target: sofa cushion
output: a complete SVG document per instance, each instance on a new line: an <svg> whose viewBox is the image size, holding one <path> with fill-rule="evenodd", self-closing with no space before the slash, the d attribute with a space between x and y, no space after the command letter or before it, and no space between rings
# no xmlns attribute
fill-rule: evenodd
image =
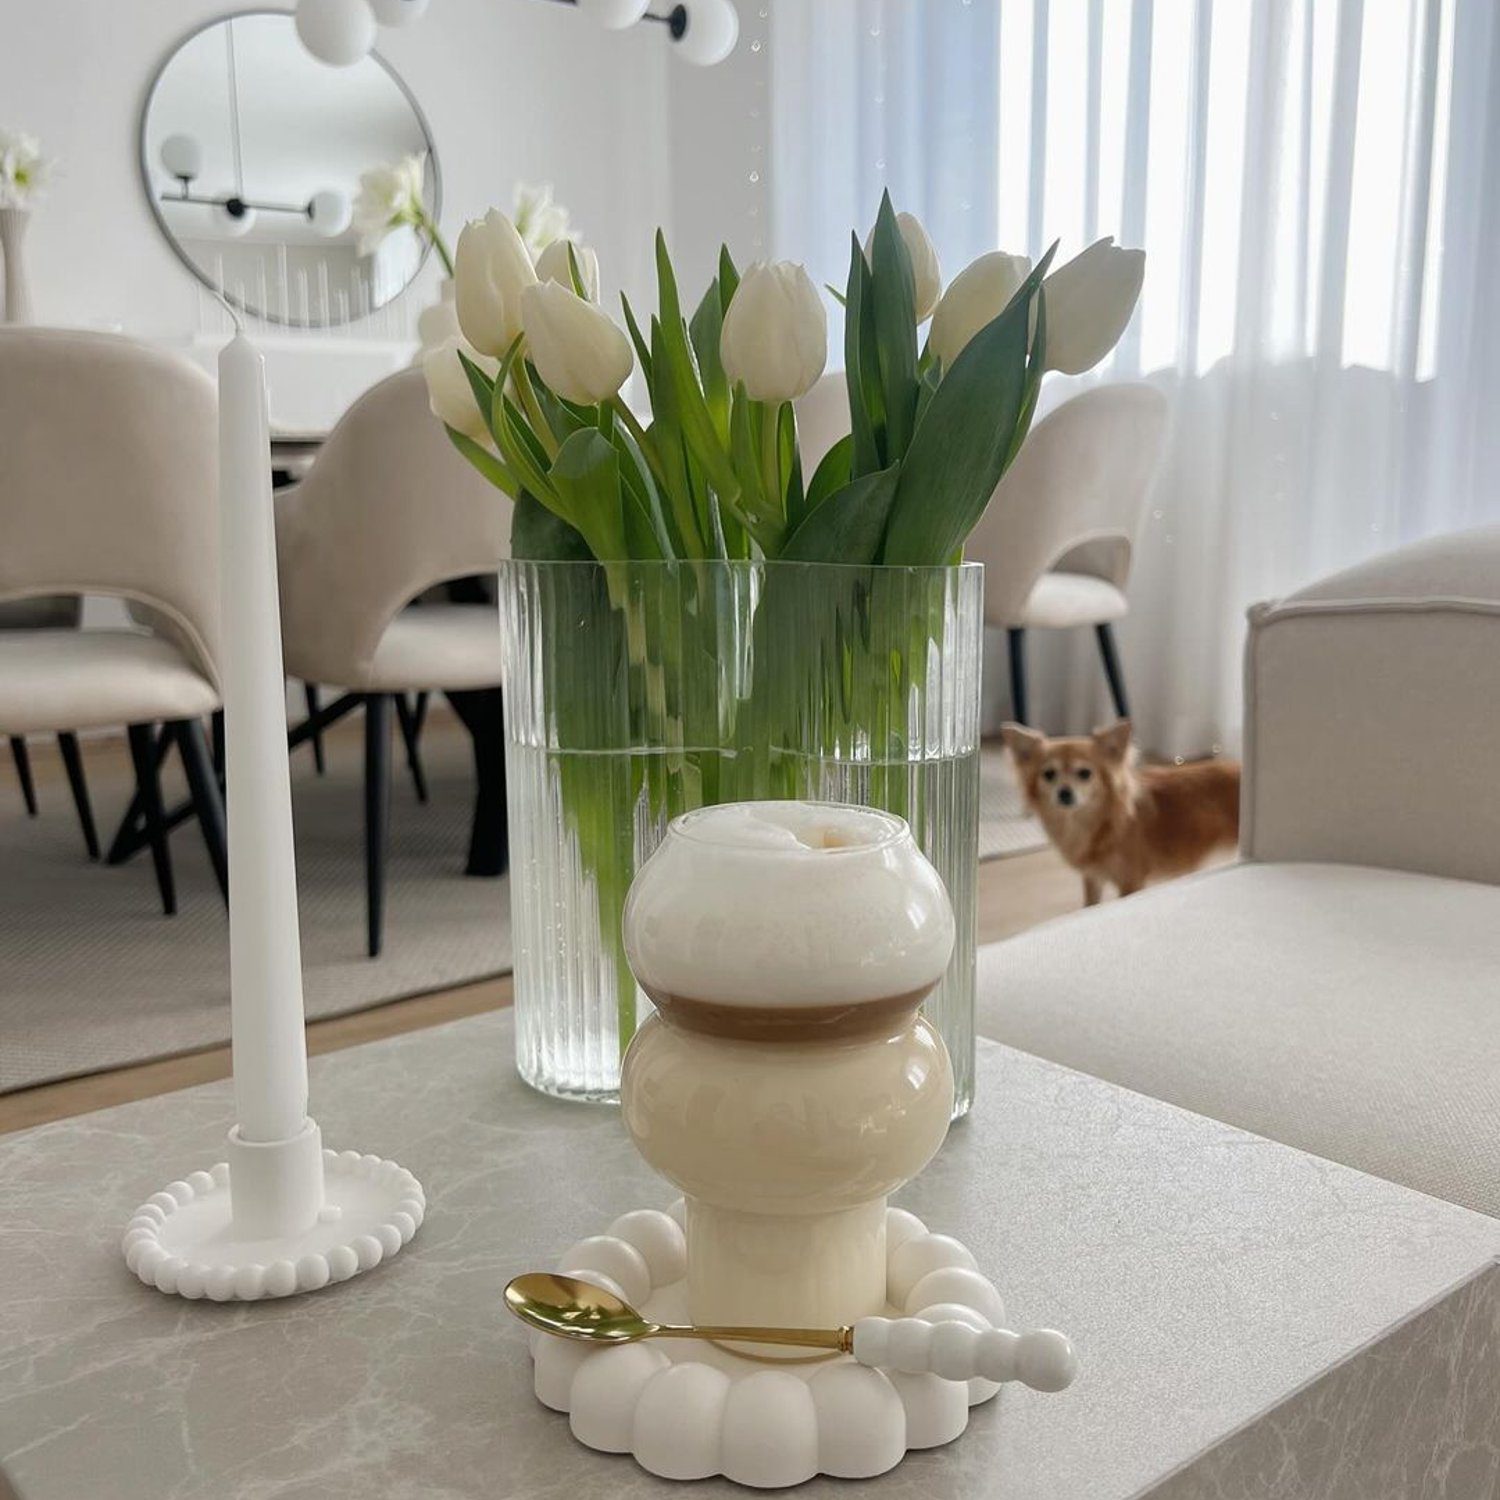
<svg viewBox="0 0 1500 1500"><path fill-rule="evenodd" d="M1500 887L1358 866L1250 863L1207 872L1069 916L980 951L978 1031L983 1035L1168 1102L1477 1210L1500 1217Z"/></svg>

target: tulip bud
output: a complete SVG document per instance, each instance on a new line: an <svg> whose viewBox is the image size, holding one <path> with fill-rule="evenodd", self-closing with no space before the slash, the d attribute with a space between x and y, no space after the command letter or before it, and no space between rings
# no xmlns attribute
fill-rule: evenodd
<svg viewBox="0 0 1500 1500"><path fill-rule="evenodd" d="M459 324L465 337L478 351L496 358L505 354L521 329L521 292L538 280L527 250L511 221L493 208L483 220L470 221L460 234L455 255L456 304Z"/></svg>
<svg viewBox="0 0 1500 1500"><path fill-rule="evenodd" d="M542 250L536 261L536 272L539 280L555 282L574 291L569 255L570 249L576 261L584 295L588 301L597 303L599 299L599 271L597 255L593 249L565 240L555 240Z"/></svg>
<svg viewBox="0 0 1500 1500"><path fill-rule="evenodd" d="M429 403L432 413L448 426L478 442L493 445L485 413L480 411L467 375L458 358L460 350L492 377L498 373L499 362L479 354L460 338L450 338L423 355L421 362L429 393Z"/></svg>
<svg viewBox="0 0 1500 1500"><path fill-rule="evenodd" d="M1080 374L1096 365L1117 343L1133 313L1143 282L1145 255L1143 251L1122 249L1105 237L1047 276L1043 283L1046 314L1046 368L1069 374Z"/></svg>
<svg viewBox="0 0 1500 1500"><path fill-rule="evenodd" d="M816 289L803 266L789 262L756 263L747 269L731 301L723 323L720 346L721 363L731 384L743 383L751 400L774 402L794 400L811 388L823 371L827 356L827 316Z"/></svg>
<svg viewBox="0 0 1500 1500"><path fill-rule="evenodd" d="M560 397L583 405L607 401L617 393L633 367L633 352L626 336L601 309L554 281L544 281L522 291L521 308L529 356L543 382Z"/></svg>
<svg viewBox="0 0 1500 1500"><path fill-rule="evenodd" d="M902 212L896 215L897 226L911 262L913 273L915 314L916 320L919 324L933 313L942 293L942 277L939 257L921 221L913 214ZM872 258L874 234L873 228L864 246L867 261Z"/></svg>
<svg viewBox="0 0 1500 1500"><path fill-rule="evenodd" d="M945 374L973 337L1003 311L1028 274L1030 264L1026 256L996 251L979 256L956 277L943 295L933 315L928 341L931 352L940 360Z"/></svg>

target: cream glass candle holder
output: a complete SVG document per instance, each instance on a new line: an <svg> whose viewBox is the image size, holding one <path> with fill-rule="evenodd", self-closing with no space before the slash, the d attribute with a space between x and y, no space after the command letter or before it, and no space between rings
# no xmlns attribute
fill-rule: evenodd
<svg viewBox="0 0 1500 1500"><path fill-rule="evenodd" d="M657 1007L625 1055L621 1092L625 1123L642 1155L686 1195L688 1306L697 1323L835 1326L886 1310L886 1196L921 1171L945 1138L953 1100L952 1070L942 1040L918 1009L947 967L954 941L953 915L943 885L901 819L864 808L801 802L759 802L707 808L678 818L632 886L623 921L626 951L637 980Z"/></svg>

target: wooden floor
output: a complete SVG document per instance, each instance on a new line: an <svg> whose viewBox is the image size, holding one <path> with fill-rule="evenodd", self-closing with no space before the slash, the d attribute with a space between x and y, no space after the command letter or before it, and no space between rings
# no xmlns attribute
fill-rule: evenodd
<svg viewBox="0 0 1500 1500"><path fill-rule="evenodd" d="M224 1046L0 1095L0 1134L229 1076L230 1048ZM1050 848L984 863L980 867L977 890L978 934L981 943L1008 937L1081 905L1080 877ZM512 978L506 976L307 1024L308 1052L320 1054L504 1007L513 1001ZM125 764L123 745L92 741L86 752L90 766L116 756ZM62 772L40 745L32 757L39 784ZM330 733L359 733L358 728L343 724Z"/></svg>

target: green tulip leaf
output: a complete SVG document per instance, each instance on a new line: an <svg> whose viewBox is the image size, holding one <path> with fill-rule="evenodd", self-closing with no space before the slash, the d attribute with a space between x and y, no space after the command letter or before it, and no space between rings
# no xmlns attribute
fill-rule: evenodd
<svg viewBox="0 0 1500 1500"><path fill-rule="evenodd" d="M628 298L622 292L621 301L627 327L644 377L649 388L652 383L652 375L653 363L650 348L643 336Z"/></svg>
<svg viewBox="0 0 1500 1500"><path fill-rule="evenodd" d="M816 509L832 494L850 482L853 440L847 433L832 446L820 461L806 490L804 513L809 514Z"/></svg>
<svg viewBox="0 0 1500 1500"><path fill-rule="evenodd" d="M511 535L511 556L519 561L586 561L594 559L588 543L580 533L524 490L515 499Z"/></svg>
<svg viewBox="0 0 1500 1500"><path fill-rule="evenodd" d="M900 233L888 191L883 196L872 239L869 283L875 347L886 422L886 460L897 461L904 457L915 426L918 385L914 277L910 257Z"/></svg>
<svg viewBox="0 0 1500 1500"><path fill-rule="evenodd" d="M718 282L721 304L721 314L726 313L740 282L740 276L727 246L721 244L718 266Z"/></svg>
<svg viewBox="0 0 1500 1500"><path fill-rule="evenodd" d="M958 356L929 401L904 462L881 561L893 565L939 565L957 553L982 514L1012 455L1012 438L1026 402L1031 307L1050 259L1050 251L1025 280L1003 312L978 332Z"/></svg>
<svg viewBox="0 0 1500 1500"><path fill-rule="evenodd" d="M897 492L902 466L894 466L856 479L829 495L809 514L779 553L784 560L861 565L869 565L877 562Z"/></svg>
<svg viewBox="0 0 1500 1500"><path fill-rule="evenodd" d="M727 440L729 434L730 404L729 383L720 359L720 340L722 331L723 313L717 278L708 288L698 306L689 325L690 338L696 357L706 404L721 440Z"/></svg>
<svg viewBox="0 0 1500 1500"><path fill-rule="evenodd" d="M845 340L845 376L849 399L853 442L853 471L857 476L880 470L884 433L884 414L874 342L873 314L869 268L856 235L851 237L851 259L846 299Z"/></svg>
<svg viewBox="0 0 1500 1500"><path fill-rule="evenodd" d="M595 557L602 561L620 561L629 557L618 458L614 448L602 434L593 428L577 431L563 442L548 474L576 528L586 538Z"/></svg>

